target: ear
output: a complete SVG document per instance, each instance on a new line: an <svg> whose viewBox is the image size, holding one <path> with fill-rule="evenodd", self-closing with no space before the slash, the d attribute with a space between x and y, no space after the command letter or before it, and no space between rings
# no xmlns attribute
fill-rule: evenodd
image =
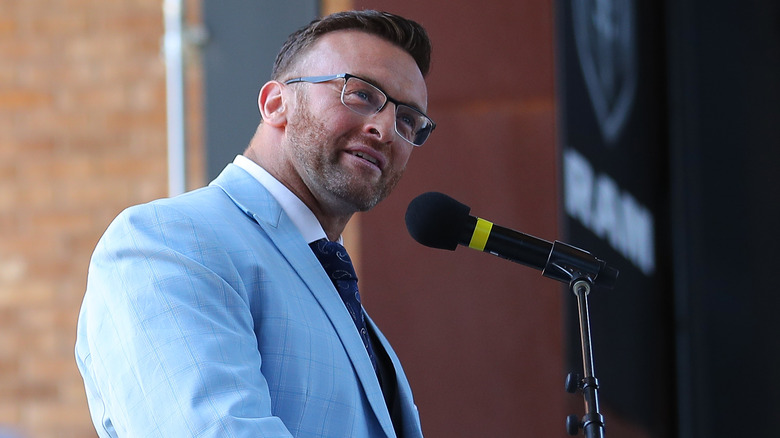
<svg viewBox="0 0 780 438"><path fill-rule="evenodd" d="M258 98L258 106L264 123L272 126L279 127L286 125L286 107L285 102L286 98L283 94L284 85L277 81L269 81L261 88Z"/></svg>

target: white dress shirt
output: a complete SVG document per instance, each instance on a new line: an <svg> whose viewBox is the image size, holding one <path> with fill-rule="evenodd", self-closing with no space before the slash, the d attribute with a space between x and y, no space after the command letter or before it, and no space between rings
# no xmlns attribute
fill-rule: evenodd
<svg viewBox="0 0 780 438"><path fill-rule="evenodd" d="M326 234L313 212L289 189L258 164L243 155L237 155L233 163L246 171L264 186L279 203L284 211L299 230L308 244L323 238L327 238ZM338 242L343 245L343 239L340 235Z"/></svg>

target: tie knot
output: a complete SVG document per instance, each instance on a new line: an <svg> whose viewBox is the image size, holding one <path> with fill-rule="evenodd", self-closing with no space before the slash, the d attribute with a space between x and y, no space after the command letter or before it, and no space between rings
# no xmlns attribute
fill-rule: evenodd
<svg viewBox="0 0 780 438"><path fill-rule="evenodd" d="M350 258L346 250L341 244L325 239L320 239L310 244L312 250L331 279L335 281L347 281L352 280L357 281L355 270Z"/></svg>

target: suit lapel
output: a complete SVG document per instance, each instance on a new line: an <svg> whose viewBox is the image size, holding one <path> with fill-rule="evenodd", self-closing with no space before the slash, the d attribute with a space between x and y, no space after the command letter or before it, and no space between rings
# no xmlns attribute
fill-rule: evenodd
<svg viewBox="0 0 780 438"><path fill-rule="evenodd" d="M350 359L374 412L388 437L396 437L380 385L361 339L349 314L330 280L314 254L295 226L272 195L253 177L237 166L230 163L210 185L220 187L233 201L241 209L261 226L287 261L306 284L330 320Z"/></svg>

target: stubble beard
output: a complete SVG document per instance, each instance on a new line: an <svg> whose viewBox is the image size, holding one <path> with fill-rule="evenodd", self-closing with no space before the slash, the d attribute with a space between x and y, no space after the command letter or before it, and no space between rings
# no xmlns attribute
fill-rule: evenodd
<svg viewBox="0 0 780 438"><path fill-rule="evenodd" d="M397 184L403 172L383 173L378 182L371 184L345 169L340 162L343 147L347 145L355 134L346 133L333 141L334 147L330 146L328 131L323 123L315 119L309 110L306 96L301 96L296 107L296 118L287 124L287 149L291 153L290 157L300 177L317 200L336 214L350 214L360 211L368 211L388 196Z"/></svg>

